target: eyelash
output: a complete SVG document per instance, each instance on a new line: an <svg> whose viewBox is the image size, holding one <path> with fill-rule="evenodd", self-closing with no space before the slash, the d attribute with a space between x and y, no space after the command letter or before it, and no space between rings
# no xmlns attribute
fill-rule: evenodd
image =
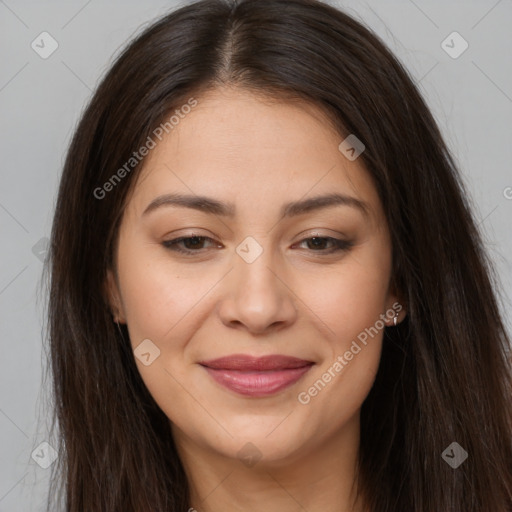
<svg viewBox="0 0 512 512"><path fill-rule="evenodd" d="M329 250L313 250L312 253L320 253L320 255L328 255L342 251L346 251L353 247L354 243L350 241L342 240L331 237L325 237L313 236L302 240L297 243L301 244L310 240L327 240L334 244L333 248ZM216 242L209 237L196 235L194 236L186 236L162 242L162 244L166 249L187 255L191 255L202 251L203 249L195 250L179 248L178 244L179 244L187 240L197 239L214 242Z"/></svg>

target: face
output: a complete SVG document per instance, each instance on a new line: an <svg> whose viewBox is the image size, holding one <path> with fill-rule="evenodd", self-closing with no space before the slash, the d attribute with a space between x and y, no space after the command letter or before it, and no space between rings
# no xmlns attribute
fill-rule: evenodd
<svg viewBox="0 0 512 512"><path fill-rule="evenodd" d="M110 271L107 285L120 322L126 322L138 369L149 391L169 419L177 445L191 444L213 454L234 458L255 454L270 464L293 460L336 438L357 432L360 408L373 383L378 368L384 327L392 324L396 297L390 288L391 250L388 226L373 184L360 159L348 160L337 147L343 139L312 105L265 100L238 89L214 90L197 99L197 103L150 152L128 202L120 228L116 261L117 279Z"/></svg>

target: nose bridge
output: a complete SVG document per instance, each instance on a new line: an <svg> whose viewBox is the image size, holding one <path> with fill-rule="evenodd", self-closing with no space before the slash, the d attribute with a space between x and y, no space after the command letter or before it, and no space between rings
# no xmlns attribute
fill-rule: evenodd
<svg viewBox="0 0 512 512"><path fill-rule="evenodd" d="M249 330L261 332L271 325L278 323L289 323L293 319L296 312L291 293L284 284L279 276L278 265L274 253L269 246L268 239L259 243L254 237L248 237L237 246L233 264L234 268L228 279L228 287L223 295L220 313L224 323L245 325Z"/></svg>
<svg viewBox="0 0 512 512"><path fill-rule="evenodd" d="M237 255L234 262L234 273L236 277L237 294L240 300L244 296L247 298L257 298L258 295L268 295L267 301L276 299L281 292L275 272L270 269L275 268L275 258L270 246L269 238L257 240L254 237L250 236L245 239L237 246L236 251Z"/></svg>

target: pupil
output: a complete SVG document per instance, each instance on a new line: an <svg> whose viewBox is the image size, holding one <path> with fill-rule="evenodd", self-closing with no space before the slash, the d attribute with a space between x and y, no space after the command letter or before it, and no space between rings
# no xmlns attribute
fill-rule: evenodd
<svg viewBox="0 0 512 512"><path fill-rule="evenodd" d="M197 236L193 236L195 237L189 237L188 241L187 239L186 241L188 246L192 246L191 245L194 247L201 242L201 237Z"/></svg>
<svg viewBox="0 0 512 512"><path fill-rule="evenodd" d="M311 239L311 243L316 247L318 248L320 246L325 243L325 242L326 241L319 237L312 237Z"/></svg>

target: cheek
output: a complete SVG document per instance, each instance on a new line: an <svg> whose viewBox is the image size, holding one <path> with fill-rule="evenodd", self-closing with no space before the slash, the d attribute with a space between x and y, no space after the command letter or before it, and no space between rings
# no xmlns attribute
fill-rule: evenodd
<svg viewBox="0 0 512 512"><path fill-rule="evenodd" d="M326 403L339 404L333 409L352 413L360 406L371 386L379 364L382 333L368 335L367 330L371 329L384 311L389 279L390 258L378 257L387 253L380 247L367 245L336 266L327 267L321 272L296 271L290 281L290 287L304 303L300 308L302 312L298 321L308 323L319 340L318 346L323 354L323 362L316 372L312 381L304 384L300 391L306 391L319 379L327 381L326 386L313 401L318 408ZM149 367L137 362L140 373L152 396L171 419L179 419L185 411L201 413L183 391L183 385L190 377L190 368L186 359L186 345L212 310L217 296L214 287L224 272L204 271L203 263L196 265L173 265L155 248L142 247L124 252L119 262L119 273L125 310L131 340L134 348L144 339L154 340L162 353ZM352 358L345 357L343 364L337 359L352 351ZM195 390L199 397L201 390ZM352 346L355 341L359 347Z"/></svg>
<svg viewBox="0 0 512 512"><path fill-rule="evenodd" d="M145 256L142 251L135 251L128 252L119 265L119 275L122 286L123 302L130 341L135 353L135 361L141 377L149 392L159 406L172 421L179 423L181 419L201 414L200 408L195 409L196 404L184 390L188 387L187 380L190 370L186 358L186 348L197 326L197 312L207 298L206 294L213 284L209 279L199 279L191 273L178 272L175 265L171 267L168 260L158 257L150 257L148 250ZM150 345L150 363L146 365L143 358L137 357L137 353L143 353L138 347L145 340L150 340L154 345Z"/></svg>
<svg viewBox="0 0 512 512"><path fill-rule="evenodd" d="M176 333L182 332L190 322L191 314L195 306L204 298L212 284L207 276L202 274L205 279L198 280L196 275L191 272L184 273L179 270L176 265L172 265L160 254L156 257L152 257L150 253L158 252L158 248L153 248L149 251L134 251L120 261L119 268L120 280L122 284L122 291L124 310L133 343L140 339L148 338L162 342L171 338L177 338Z"/></svg>
<svg viewBox="0 0 512 512"><path fill-rule="evenodd" d="M383 335L385 324L381 317L386 311L391 258L384 256L388 253L367 247L356 255L348 257L338 271L329 274L322 286L316 281L315 286L302 292L308 297L308 305L330 330L322 329L329 343L322 364L301 389L304 400L314 402L314 407L322 408L328 404L335 405L334 410L342 410L347 414L353 413L358 409L371 388L379 366Z"/></svg>
<svg viewBox="0 0 512 512"><path fill-rule="evenodd" d="M306 297L309 308L317 314L329 329L326 333L336 351L341 350L367 328L373 326L385 311L388 292L390 267L390 258L380 258L376 256L379 252L368 247L366 251L361 251L356 255L349 255L338 270L326 273L323 277L305 281L302 294Z"/></svg>

